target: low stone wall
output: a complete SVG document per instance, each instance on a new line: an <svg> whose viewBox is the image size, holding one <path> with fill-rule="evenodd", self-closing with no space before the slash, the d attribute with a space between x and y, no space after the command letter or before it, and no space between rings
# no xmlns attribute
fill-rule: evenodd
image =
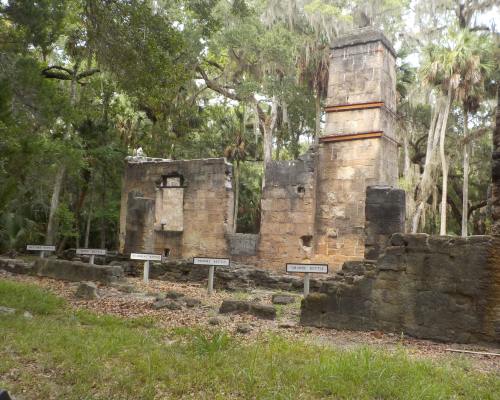
<svg viewBox="0 0 500 400"><path fill-rule="evenodd" d="M450 237L435 237L424 234L397 234L392 236L390 245L376 262L354 262L344 264L342 271L332 278L322 282L319 292L311 294L302 302L301 323L305 325L342 329L365 330L380 330L407 334L415 337L458 342L500 342L500 239L489 236L474 236L466 238Z"/></svg>
<svg viewBox="0 0 500 400"><path fill-rule="evenodd" d="M21 274L34 274L35 270L34 269L34 263L25 261L20 259L4 258L0 258L0 270L4 270L12 273Z"/></svg>
<svg viewBox="0 0 500 400"><path fill-rule="evenodd" d="M35 263L35 268L37 276L41 276L70 281L95 281L103 283L110 283L115 282L123 278L124 274L122 268L118 266L109 266L93 265L81 262L52 259L38 259Z"/></svg>
<svg viewBox="0 0 500 400"><path fill-rule="evenodd" d="M232 263L230 267L215 267L215 280L214 285L216 288L229 290L242 290L253 287L262 287L271 289L291 291L301 291L303 288L303 278L296 275L286 275L273 273L268 270ZM157 263L153 263L150 269L150 278L164 280L192 282L199 282L206 281L208 277L208 267L201 266L186 262L178 261L180 262ZM311 290L317 290L321 286L321 282L311 278L310 285Z"/></svg>
<svg viewBox="0 0 500 400"><path fill-rule="evenodd" d="M93 281L107 284L121 280L124 276L123 269L119 266L109 266L93 265L76 261L71 261L48 258L40 259L30 263L20 259L0 259L0 268L13 273L34 275L69 281Z"/></svg>

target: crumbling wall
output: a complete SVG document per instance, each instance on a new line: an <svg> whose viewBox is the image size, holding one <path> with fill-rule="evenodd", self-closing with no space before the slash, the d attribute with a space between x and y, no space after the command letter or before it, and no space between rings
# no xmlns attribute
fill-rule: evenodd
<svg viewBox="0 0 500 400"><path fill-rule="evenodd" d="M133 252L144 251L167 255L172 258L189 258L195 256L207 256L222 257L228 255L228 246L225 235L231 230L233 218L233 194L231 182L232 168L223 158L192 160L170 160L134 157L127 161L122 192L122 203L120 219L120 252ZM182 188L182 196L178 195L174 198L182 202L182 216L179 207L168 207L173 198L167 196L167 201L162 201L160 209L155 211L158 192L172 190L178 191ZM178 177L176 186L169 187L166 180L173 176ZM162 228L162 217L167 220ZM169 229L170 225L175 225L175 230Z"/></svg>
<svg viewBox="0 0 500 400"><path fill-rule="evenodd" d="M391 242L377 262L364 261L345 264L342 271L331 279L323 282L319 291L307 297L302 303L301 323L307 325L343 329L366 330L381 330L407 334L415 337L458 342L500 342L500 258L498 254L500 239L489 236L476 236L461 238L444 236L436 237L423 234L396 234L391 238Z"/></svg>
<svg viewBox="0 0 500 400"><path fill-rule="evenodd" d="M365 245L364 258L368 260L376 260L387 246L391 235L405 231L405 213L406 203L404 190L399 189L388 186L369 186L366 191L365 218Z"/></svg>
<svg viewBox="0 0 500 400"><path fill-rule="evenodd" d="M155 207L155 201L151 198L145 198L141 192L134 190L128 193L126 206L127 216L125 225L126 239L123 251L127 253L134 252L149 252L153 251L153 227Z"/></svg>
<svg viewBox="0 0 500 400"><path fill-rule="evenodd" d="M315 204L314 170L315 154L310 152L296 160L290 161L272 161L266 169L265 184L263 191L261 204L262 208L260 238L257 263L267 268L283 270L286 262L300 262L311 258L313 247Z"/></svg>
<svg viewBox="0 0 500 400"><path fill-rule="evenodd" d="M232 262L230 266L219 266L215 268L215 275L214 284L215 288L229 290L245 290L255 287L260 287L278 290L293 291L303 291L303 278L295 275L288 275L281 273L275 273L266 269L261 269L250 266ZM188 261L176 261L178 262L152 263L150 273L150 277L153 279L182 282L206 282L208 277L208 267L205 266L195 265ZM321 285L321 281L314 279L310 279L310 286L311 290L317 290Z"/></svg>

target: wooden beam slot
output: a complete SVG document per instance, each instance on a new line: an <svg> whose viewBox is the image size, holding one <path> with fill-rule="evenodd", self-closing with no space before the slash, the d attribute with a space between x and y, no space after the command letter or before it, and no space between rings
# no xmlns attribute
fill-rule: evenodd
<svg viewBox="0 0 500 400"><path fill-rule="evenodd" d="M325 112L329 113L332 112L340 112L358 110L371 109L376 108L380 108L384 106L384 102L380 101L376 102L357 103L351 104L344 104L329 106L325 106Z"/></svg>

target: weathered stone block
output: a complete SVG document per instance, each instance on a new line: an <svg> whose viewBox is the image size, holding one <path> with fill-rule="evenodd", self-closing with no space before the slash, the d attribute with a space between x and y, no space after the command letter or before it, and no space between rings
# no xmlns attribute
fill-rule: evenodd
<svg viewBox="0 0 500 400"><path fill-rule="evenodd" d="M248 312L250 309L250 302L238 300L224 300L221 305L219 309L219 313L237 313Z"/></svg>
<svg viewBox="0 0 500 400"><path fill-rule="evenodd" d="M81 282L77 289L75 296L78 298L88 300L96 299L100 297L98 293L98 289L94 282Z"/></svg>
<svg viewBox="0 0 500 400"><path fill-rule="evenodd" d="M271 305L259 304L250 304L250 307L249 312L253 315L259 318L273 320L276 318L276 311L275 307Z"/></svg>
<svg viewBox="0 0 500 400"><path fill-rule="evenodd" d="M74 262L65 260L49 259L38 259L35 263L35 268L37 276L41 276L70 281L87 281L100 282L105 284L109 284L120 280L124 277L123 269L118 266L105 266L93 265L80 262Z"/></svg>
<svg viewBox="0 0 500 400"><path fill-rule="evenodd" d="M296 300L296 296L294 296L283 294L273 294L272 297L272 302L273 304L277 304L284 305L294 303Z"/></svg>

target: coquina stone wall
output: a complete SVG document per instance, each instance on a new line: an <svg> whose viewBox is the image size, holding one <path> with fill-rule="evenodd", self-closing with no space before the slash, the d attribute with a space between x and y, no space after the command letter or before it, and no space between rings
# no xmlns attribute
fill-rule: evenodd
<svg viewBox="0 0 500 400"><path fill-rule="evenodd" d="M301 312L301 323L305 325L352 330L379 330L407 334L415 337L458 342L500 342L500 239L489 236L474 236L466 238L420 234L396 234L391 237L390 245L377 261L347 262L340 273L322 283L318 293L313 293L303 300Z"/></svg>
<svg viewBox="0 0 500 400"><path fill-rule="evenodd" d="M231 230L233 218L232 166L226 162L224 158L177 161L142 157L132 157L127 160L123 186L120 221L120 253L149 252L166 255L172 258L190 258L194 256L224 257L228 256L229 252L226 234Z"/></svg>
<svg viewBox="0 0 500 400"><path fill-rule="evenodd" d="M406 200L405 192L406 191L388 186L369 186L366 191L365 214L365 251L364 258L368 260L376 260L388 245L390 237L394 233L404 232L405 228Z"/></svg>
<svg viewBox="0 0 500 400"><path fill-rule="evenodd" d="M260 238L257 263L267 268L284 270L286 262L300 262L310 260L313 255L314 217L315 213L315 155L312 149L298 160L288 161L273 161L267 168L261 204L262 210Z"/></svg>

